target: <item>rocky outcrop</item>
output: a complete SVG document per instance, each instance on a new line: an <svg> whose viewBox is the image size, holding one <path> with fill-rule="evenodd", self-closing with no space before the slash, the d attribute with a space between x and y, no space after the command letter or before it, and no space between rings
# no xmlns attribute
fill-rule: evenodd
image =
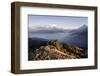
<svg viewBox="0 0 100 76"><path fill-rule="evenodd" d="M48 42L44 45L43 46L39 46L41 47L36 49L36 50L29 49L29 60L44 60L59 59L71 59L82 58L86 58L87 57L87 53L86 50L83 49L76 46L74 46L62 43L56 40L52 40Z"/></svg>

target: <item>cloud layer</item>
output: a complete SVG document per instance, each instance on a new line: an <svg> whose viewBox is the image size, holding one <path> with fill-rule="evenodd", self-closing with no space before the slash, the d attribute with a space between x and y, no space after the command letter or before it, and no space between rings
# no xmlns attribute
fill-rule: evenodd
<svg viewBox="0 0 100 76"><path fill-rule="evenodd" d="M52 24L50 25L34 25L29 27L29 32L40 33L50 33L57 32L55 33L59 32L63 32L69 30L76 29L80 27L75 27L77 28L65 25L60 25Z"/></svg>

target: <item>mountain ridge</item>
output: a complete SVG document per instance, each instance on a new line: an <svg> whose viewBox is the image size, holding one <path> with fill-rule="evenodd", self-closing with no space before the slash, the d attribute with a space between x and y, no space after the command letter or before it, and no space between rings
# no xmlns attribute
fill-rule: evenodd
<svg viewBox="0 0 100 76"><path fill-rule="evenodd" d="M42 45L38 48L33 51L34 50L30 48L29 51L29 60L51 60L54 59L52 60L57 59L76 59L83 58L87 58L87 50L85 49L83 49L73 45L74 46L70 45L64 44L63 43L56 40L51 40L44 45Z"/></svg>

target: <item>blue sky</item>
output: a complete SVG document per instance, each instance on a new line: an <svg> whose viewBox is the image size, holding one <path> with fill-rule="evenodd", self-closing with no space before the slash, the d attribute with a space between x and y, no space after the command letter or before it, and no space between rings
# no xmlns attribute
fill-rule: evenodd
<svg viewBox="0 0 100 76"><path fill-rule="evenodd" d="M88 25L88 18L86 17L81 17L67 16L53 16L39 15L29 15L28 17L29 29L30 31L30 28L34 30L38 30L41 29L39 30L43 29L41 30L46 29L50 29L54 28L59 29L74 29L78 28L83 25L86 24L84 25Z"/></svg>

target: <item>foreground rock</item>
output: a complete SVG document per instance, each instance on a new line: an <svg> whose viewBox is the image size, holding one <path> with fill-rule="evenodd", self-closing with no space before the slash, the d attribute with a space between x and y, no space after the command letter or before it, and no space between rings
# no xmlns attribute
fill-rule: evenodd
<svg viewBox="0 0 100 76"><path fill-rule="evenodd" d="M87 58L87 50L80 48L76 46L65 44L60 42L56 40L52 40L47 43L43 45L40 46L42 47L35 49L37 50L29 49L29 60L45 60L60 59L72 59L83 58Z"/></svg>

